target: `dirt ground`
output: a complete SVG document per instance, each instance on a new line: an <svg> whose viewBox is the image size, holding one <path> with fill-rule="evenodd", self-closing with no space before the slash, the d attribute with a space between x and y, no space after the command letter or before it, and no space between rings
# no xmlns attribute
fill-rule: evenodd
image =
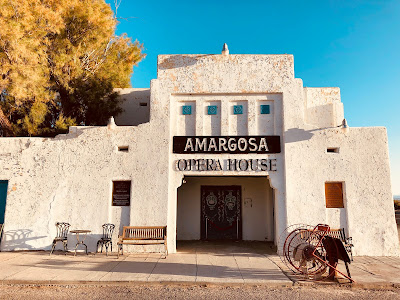
<svg viewBox="0 0 400 300"><path fill-rule="evenodd" d="M114 299L211 299L247 299L290 299L303 300L358 299L400 299L400 288L396 288L384 290L372 290L344 287L326 287L328 286L310 287L272 288L261 286L224 286L164 285L160 284L154 285L130 285L100 286L102 285L4 285L0 286L0 299Z"/></svg>

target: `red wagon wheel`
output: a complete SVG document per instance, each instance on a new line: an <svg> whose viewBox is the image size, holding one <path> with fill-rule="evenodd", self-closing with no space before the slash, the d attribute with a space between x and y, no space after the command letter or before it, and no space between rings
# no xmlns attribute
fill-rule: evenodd
<svg viewBox="0 0 400 300"><path fill-rule="evenodd" d="M319 224L314 227L307 225L293 225L287 228L281 236L278 243L278 253L286 266L296 274L304 275L311 279L334 279L337 272L354 283L350 276L347 263L351 262L342 242L338 239L330 236L331 231L329 225L323 224ZM346 275L337 268L337 264L339 259L345 262L348 275ZM323 276L329 268L329 272L328 276Z"/></svg>
<svg viewBox="0 0 400 300"><path fill-rule="evenodd" d="M286 236L280 238L285 240L281 244L282 249L281 256L287 267L297 274L301 274L315 278L321 277L326 272L327 266L326 262L327 258L327 254L326 250L321 242L321 233L313 230L313 227L306 225L296 225L288 229Z"/></svg>

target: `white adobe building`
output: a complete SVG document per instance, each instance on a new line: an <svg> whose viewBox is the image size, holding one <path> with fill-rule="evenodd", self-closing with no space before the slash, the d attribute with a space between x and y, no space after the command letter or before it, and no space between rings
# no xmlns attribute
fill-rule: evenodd
<svg viewBox="0 0 400 300"><path fill-rule="evenodd" d="M392 199L387 135L384 127L357 128L342 126L344 115L339 88L304 88L301 79L294 77L293 55L231 55L224 51L217 55L159 55L158 60L158 78L151 81L151 89L121 89L125 112L107 127L71 127L68 134L49 138L0 138L0 179L7 191L0 199L6 203L1 251L27 249L50 249L56 230L54 224L58 221L70 222L72 229L87 229L93 232L85 239L90 251L95 251L96 242L101 234L101 225L108 222L116 224L114 252L118 233L124 225L167 225L169 253L176 251L176 240L219 239L269 241L277 242L279 235L288 225L300 223L315 225L323 222L334 228L345 228L347 235L353 237L355 255L399 256L399 245ZM128 197L119 202L113 195L114 187L120 180L130 188ZM74 247L77 239L71 234L68 247Z"/></svg>

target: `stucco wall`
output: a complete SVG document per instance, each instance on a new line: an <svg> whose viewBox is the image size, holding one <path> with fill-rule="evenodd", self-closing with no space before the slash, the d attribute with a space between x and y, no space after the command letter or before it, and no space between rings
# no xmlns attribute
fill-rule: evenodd
<svg viewBox="0 0 400 300"><path fill-rule="evenodd" d="M124 89L116 89L120 94L121 103L121 107L124 111L120 114L115 117L115 121L117 125L122 126L134 126L148 122L149 122L150 118L150 89L138 88L126 88Z"/></svg>
<svg viewBox="0 0 400 300"><path fill-rule="evenodd" d="M165 88L171 93L251 93L255 92L264 93L278 92L282 90L282 86L290 83L294 78L293 55L228 55L230 56L199 54L197 55L158 55L158 79L162 81Z"/></svg>
<svg viewBox="0 0 400 300"><path fill-rule="evenodd" d="M267 156L277 159L278 171L267 174L271 179L271 184L275 190L276 226L276 238L288 225L299 222L313 224L330 222L335 226L344 226L357 244L354 252L361 255L398 255L398 242L393 230L394 226L392 202L386 197L390 192L390 171L387 158L387 136L379 130L366 128L362 135L355 135L353 140L348 139L339 141L317 137L331 131L335 132L343 119L343 106L340 100L340 92L338 88L324 88L304 89L301 80L294 78L293 65L293 57L289 55L270 55L266 56L238 55L223 56L219 55L166 55L159 57L158 77L163 90L172 95L171 104L187 96L207 95L216 99L221 95L227 96L237 94L250 98L249 94L281 94L281 109L274 110L275 117L282 121L282 125L274 129L274 133L282 136L282 154ZM382 208L379 215L373 206L365 205L361 211L355 204L356 200L349 200L353 210L385 220L383 225L349 213L350 203L347 209L325 209L324 182L330 180L337 181L348 177L349 166L356 175L345 181L347 200L350 195L357 199L357 192L366 196L366 203L374 203ZM171 191L176 191L184 175L237 175L225 171L213 172L177 172L171 168ZM226 113L222 107L229 99L221 99L221 133L233 131ZM336 165L329 159L330 164L326 165L326 147L338 147L342 149ZM359 163L361 156L382 162L382 167L374 170ZM177 132L174 126L179 123L174 116L178 110L171 106L171 133ZM200 130L202 114L196 107L196 131L197 135L205 132ZM171 217L170 222L174 222L176 209L174 196L170 198ZM211 158L254 158L249 155L218 155ZM251 131L253 118L248 118L249 135L258 131ZM183 155L172 155L172 167L177 159L183 158ZM365 235L358 233L360 223L364 228L361 232L370 231ZM345 151L345 147L354 147L359 146L355 151ZM370 145L373 139L374 146L367 151L361 150ZM322 147L324 156L317 155ZM371 194L360 193L369 189ZM335 176L328 174L333 169ZM377 180L371 183L370 176ZM379 233L379 238L375 239L375 233ZM350 182L354 187L348 188ZM358 176L366 179L361 181Z"/></svg>
<svg viewBox="0 0 400 300"><path fill-rule="evenodd" d="M343 109L338 88L303 88L302 80L294 78L293 55L161 55L158 59L158 79L152 80L150 90L123 90L126 112L116 119L117 125L144 123L137 126L118 126L112 130L106 127L72 127L69 135L61 135L53 139L35 138L0 138L0 180L9 180L5 225L2 246L2 250L25 249L48 249L55 234L54 222L59 221L71 222L73 229L90 229L93 233L87 238L89 250L93 251L103 223L114 222L119 230L121 225L168 225L168 250L173 253L176 249L177 202L178 192L183 176L267 176L274 191L275 227L275 242L288 225L296 223L316 224L329 222L333 226L345 227L355 244L355 253L359 255L399 255L399 247L395 226L390 184L390 174L386 133L384 128L351 128L346 135L337 127L343 119ZM282 152L275 154L200 154L188 155L172 153L173 135L233 135L246 133L250 135L271 134L281 136ZM216 171L183 171L176 168L177 159L272 159L276 165L276 170L238 171L224 169ZM345 209L325 209L324 185L326 181L344 181ZM131 206L123 208L111 206L112 180L132 180ZM232 114L231 107L240 103L245 106L246 114L239 117ZM194 114L189 117L181 115L181 106L185 103L192 103ZM256 107L265 103L272 104L271 114L261 116ZM212 117L204 111L208 103L219 106L219 115ZM340 147L339 153L325 153L328 147ZM118 146L130 146L127 153L118 151ZM149 106L139 106L142 101L149 101ZM75 243L75 237L70 235L70 245Z"/></svg>
<svg viewBox="0 0 400 300"><path fill-rule="evenodd" d="M305 112L306 110L305 119L305 123L316 126L318 128L324 128L337 126L341 124L344 117L343 106L340 99L340 88L308 88L304 88Z"/></svg>
<svg viewBox="0 0 400 300"><path fill-rule="evenodd" d="M167 111L161 106L154 106L152 110L153 122L133 127L118 127L111 129L104 127L71 127L68 135L60 135L53 139L39 138L0 138L0 179L9 181L3 240L1 244L2 250L34 249L49 249L56 234L55 223L59 221L70 222L72 229L88 229L92 231L86 240L90 251L94 251L96 243L102 232L101 224L109 222L115 223L114 242L116 244L119 229L124 225L167 225L168 187L168 148L169 127L163 116ZM131 205L127 207L111 207L112 180L132 180ZM69 247L74 246L76 242L75 236L69 235ZM129 152L118 152L118 146L129 146Z"/></svg>
<svg viewBox="0 0 400 300"><path fill-rule="evenodd" d="M334 227L339 226L345 228L348 235L353 237L355 255L381 255L388 256L399 255L399 245L394 218L394 213L390 182L390 174L386 128L350 128L346 134L340 129L332 129L323 129L298 131L295 135L286 134L286 165L288 224L306 223L312 225L320 223L327 223ZM336 181L344 183L344 209L326 208L325 199L325 182ZM327 147L339 147L339 153L327 153Z"/></svg>
<svg viewBox="0 0 400 300"><path fill-rule="evenodd" d="M220 130L213 131L208 128L207 115L196 107L196 125L196 134L210 133L211 135L228 134L235 131L229 111L229 101L246 101L250 99L266 100L274 95L278 95L273 104L273 115L275 119L273 125L274 134L282 136L283 128L283 104L282 93L289 91L283 97L303 99L301 80L294 79L293 55L231 55L227 56L217 55L159 55L158 60L158 80L163 101L171 103L171 117L170 121L171 131L170 144L175 133L181 133L181 129L176 127L179 122L179 106L177 102L205 97L221 101ZM271 180L271 185L275 190L275 210L277 218L275 236L275 242L279 232L286 228L286 216L284 167L283 154L273 154L271 155L227 155L207 156L207 158L232 159L276 159L277 172L243 172L239 175L269 176ZM170 197L169 224L176 224L176 206L177 189L181 184L182 176L238 176L237 172L224 170L217 172L206 171L198 172L177 171L174 167L175 163L178 159L205 158L201 155L171 155L170 164ZM272 126L261 127L257 128L256 114L248 113L248 128L249 134L256 134L265 130L271 130ZM301 102L299 108L304 113L304 106Z"/></svg>
<svg viewBox="0 0 400 300"><path fill-rule="evenodd" d="M276 93L260 94L262 93L223 93L203 94L191 93L190 95L184 94L176 94L171 97L171 118L176 122L172 122L171 127L173 135L224 136L269 135L281 135L282 131L282 94ZM217 106L217 115L208 115L207 107L211 105ZM270 114L261 114L260 109L261 105L269 105L270 109ZM234 114L234 105L242 105L243 110L243 114ZM192 114L188 115L183 114L182 110L182 106L191 106Z"/></svg>

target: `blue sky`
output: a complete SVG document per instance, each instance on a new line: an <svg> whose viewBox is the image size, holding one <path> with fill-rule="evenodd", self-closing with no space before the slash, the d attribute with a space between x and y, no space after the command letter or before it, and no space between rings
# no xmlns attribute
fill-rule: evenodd
<svg viewBox="0 0 400 300"><path fill-rule="evenodd" d="M225 0L213 1L209 0L175 1L140 1L122 0L116 16L121 18L117 33L127 33L129 37L143 43L147 57L135 67L131 82L133 87L149 87L151 79L157 78L157 54L205 54L220 53L223 43L227 42L231 54L293 54L295 61L295 76L303 80L304 86L315 87L340 87L345 110L345 116L349 125L354 127L369 126L386 126L388 131L393 194L400 195L400 94L398 90L400 86L400 1L359 1L355 0L315 1L253 1ZM113 1L107 0L114 8Z"/></svg>

